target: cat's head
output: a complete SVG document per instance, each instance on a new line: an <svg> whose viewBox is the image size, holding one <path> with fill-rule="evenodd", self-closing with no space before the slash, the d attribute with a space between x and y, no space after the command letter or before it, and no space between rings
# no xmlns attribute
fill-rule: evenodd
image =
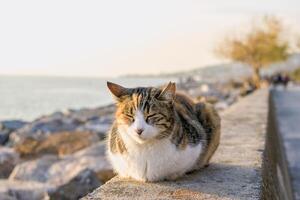
<svg viewBox="0 0 300 200"><path fill-rule="evenodd" d="M130 137L136 142L141 144L150 141L167 137L171 134L174 123L174 111L173 106L176 88L175 83L170 83L164 88L145 87L131 88L126 88L107 81L107 85L117 103L116 120L119 129Z"/></svg>

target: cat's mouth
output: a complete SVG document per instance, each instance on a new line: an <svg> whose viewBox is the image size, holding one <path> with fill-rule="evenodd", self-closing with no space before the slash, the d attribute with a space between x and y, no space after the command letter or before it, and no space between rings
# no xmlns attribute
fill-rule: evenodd
<svg viewBox="0 0 300 200"><path fill-rule="evenodd" d="M139 144L143 144L151 142L151 141L155 140L155 139L154 135L147 135L146 133L144 134L139 135L135 133L131 133L130 136L135 142Z"/></svg>

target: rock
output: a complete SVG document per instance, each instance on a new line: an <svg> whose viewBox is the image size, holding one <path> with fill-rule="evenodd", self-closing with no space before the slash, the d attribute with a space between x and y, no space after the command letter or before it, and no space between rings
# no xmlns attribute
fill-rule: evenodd
<svg viewBox="0 0 300 200"><path fill-rule="evenodd" d="M2 129L7 129L11 131L14 131L21 128L25 125L27 124L27 122L19 120L6 120L8 121L4 121L0 122L1 126L0 124L0 127L2 127Z"/></svg>
<svg viewBox="0 0 300 200"><path fill-rule="evenodd" d="M82 109L75 111L69 111L68 116L71 118L76 119L80 121L84 122L96 119L97 118L105 116L112 116L115 110L115 106L113 105L109 105L103 107L91 109Z"/></svg>
<svg viewBox="0 0 300 200"><path fill-rule="evenodd" d="M77 128L77 130L82 131L90 131L94 133L97 133L100 138L103 139L106 137L106 134L110 127L114 119L114 115L113 115L115 107L111 105L93 110L89 109L80 110L71 116L76 119L80 117L80 120L84 120L86 122ZM81 117L78 113L82 113Z"/></svg>
<svg viewBox="0 0 300 200"><path fill-rule="evenodd" d="M47 191L50 188L47 185L32 181L18 181L0 180L0 199L3 200L48 200L49 198Z"/></svg>
<svg viewBox="0 0 300 200"><path fill-rule="evenodd" d="M98 187L102 184L97 178L96 173L91 170L87 169L82 171L75 177L67 183L58 187L55 191L51 192L50 193L50 198L53 199L62 199L60 200L67 199L78 199L84 196Z"/></svg>
<svg viewBox="0 0 300 200"><path fill-rule="evenodd" d="M23 127L23 126L28 123L23 121L17 120L6 120L8 121L4 121L0 122L0 145L6 145L7 141L8 142L10 134L14 131L15 131Z"/></svg>
<svg viewBox="0 0 300 200"><path fill-rule="evenodd" d="M5 130L0 130L0 145L6 145L4 144L8 141L10 132L8 129L3 129Z"/></svg>
<svg viewBox="0 0 300 200"><path fill-rule="evenodd" d="M105 154L105 142L100 142L90 147L77 152L72 155L66 156L61 161L54 163L51 167L48 172L50 175L49 182L56 184L60 184L69 180L81 171L85 169L89 169L93 171L97 174L99 174L99 177L102 183L113 177L108 177L104 175L102 177L100 172L106 172L106 175L109 175L108 171L111 171L110 176L113 176L112 170L111 166L107 160Z"/></svg>
<svg viewBox="0 0 300 200"><path fill-rule="evenodd" d="M101 169L103 170L98 170L98 172L96 174L98 179L102 181L104 183L108 181L116 175L112 169Z"/></svg>
<svg viewBox="0 0 300 200"><path fill-rule="evenodd" d="M70 155L64 156L60 158L52 155L44 156L38 159L21 163L15 167L9 178L10 181L34 181L48 186L48 191L52 199L77 199L83 196L114 176L112 169L105 157L105 142L100 142Z"/></svg>
<svg viewBox="0 0 300 200"><path fill-rule="evenodd" d="M100 142L92 146L79 151L71 155L68 155L61 158L60 159L55 156L44 156L38 159L32 161L28 161L21 164L17 165L11 174L9 178L11 180L32 180L40 182L48 183L52 185L62 185L67 183L85 169L89 169L95 172L96 174L101 174L102 171L106 172L106 176L101 176L107 179L109 169L112 173L112 169L105 156L105 142ZM102 178L100 175L96 177ZM107 181L99 179L103 182Z"/></svg>
<svg viewBox="0 0 300 200"><path fill-rule="evenodd" d="M57 118L45 117L43 118L35 121L26 125L20 129L14 132L10 135L10 141L13 145L17 144L21 142L27 138L32 138L36 140L40 140L44 139L50 135L54 133L57 133L65 131L74 131L81 123L78 121L73 119L65 118Z"/></svg>
<svg viewBox="0 0 300 200"><path fill-rule="evenodd" d="M15 149L4 147L0 147L0 178L5 178L9 177L10 174L15 166L19 161L19 155L13 150Z"/></svg>
<svg viewBox="0 0 300 200"><path fill-rule="evenodd" d="M109 130L111 126L112 120L108 121L110 122L105 121L101 118L97 118L99 119L87 121L84 125L77 128L77 131L89 131L97 134L100 138L100 139L104 139L106 136L107 131Z"/></svg>
<svg viewBox="0 0 300 200"><path fill-rule="evenodd" d="M44 183L48 181L50 177L50 173L46 173L50 170L48 169L56 162L60 160L56 156L50 155L46 155L48 156L43 156L42 158L30 161L24 162L20 164L17 165L12 172L9 177L9 181L10 180L34 181Z"/></svg>
<svg viewBox="0 0 300 200"><path fill-rule="evenodd" d="M74 155L75 158L82 161L81 163L87 167L85 168L88 168L92 170L96 173L98 178L103 182L105 182L111 179L115 175L112 169L112 167L108 161L106 157L106 146L105 142L100 142L90 147L77 152Z"/></svg>
<svg viewBox="0 0 300 200"><path fill-rule="evenodd" d="M65 116L63 112L62 112L59 111L55 112L47 116L44 116L39 119L43 119L43 120L47 119L47 121L50 121L54 119L58 119L67 118L67 116Z"/></svg>
<svg viewBox="0 0 300 200"><path fill-rule="evenodd" d="M2 193L4 194L0 193L0 199L3 200L18 200L14 197L7 195L9 194Z"/></svg>
<svg viewBox="0 0 300 200"><path fill-rule="evenodd" d="M110 105L104 107L92 109L70 110L67 112L56 112L50 115L42 117L26 125L10 134L9 139L9 145L13 146L23 141L28 138L32 138L36 140L42 140L53 134L66 131L70 132L79 131L89 131L98 134L102 139L105 135L105 134L113 120L115 107L114 105Z"/></svg>
<svg viewBox="0 0 300 200"><path fill-rule="evenodd" d="M89 146L99 141L99 137L95 133L87 132L81 132L78 131L74 132L64 132L54 133L46 138L40 141L31 138L27 138L23 141L15 146L16 151L19 153L21 157L38 157L45 154L53 154L61 156L73 153L79 150Z"/></svg>

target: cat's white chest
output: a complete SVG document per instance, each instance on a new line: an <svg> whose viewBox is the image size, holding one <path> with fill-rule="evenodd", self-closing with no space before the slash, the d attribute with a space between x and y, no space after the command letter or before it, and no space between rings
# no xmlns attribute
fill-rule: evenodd
<svg viewBox="0 0 300 200"><path fill-rule="evenodd" d="M115 154L108 152L109 158L114 168L121 177L131 177L138 180L147 181L156 181L181 175L190 170L194 167L198 159L201 152L202 147L201 143L193 147L189 146L182 150L176 148L176 146L168 139L163 139L150 144L136 145L130 144L129 140L128 152L125 154ZM128 140L126 144L128 145Z"/></svg>

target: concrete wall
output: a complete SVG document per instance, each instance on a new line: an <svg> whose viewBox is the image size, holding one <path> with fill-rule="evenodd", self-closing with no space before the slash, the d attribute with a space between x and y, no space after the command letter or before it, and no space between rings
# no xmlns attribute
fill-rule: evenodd
<svg viewBox="0 0 300 200"><path fill-rule="evenodd" d="M271 90L269 100L269 106L268 123L265 152L264 154L263 175L263 199L268 199L273 200L279 199L281 200L300 199L300 90L296 88L292 88L288 90L281 90L275 89Z"/></svg>

